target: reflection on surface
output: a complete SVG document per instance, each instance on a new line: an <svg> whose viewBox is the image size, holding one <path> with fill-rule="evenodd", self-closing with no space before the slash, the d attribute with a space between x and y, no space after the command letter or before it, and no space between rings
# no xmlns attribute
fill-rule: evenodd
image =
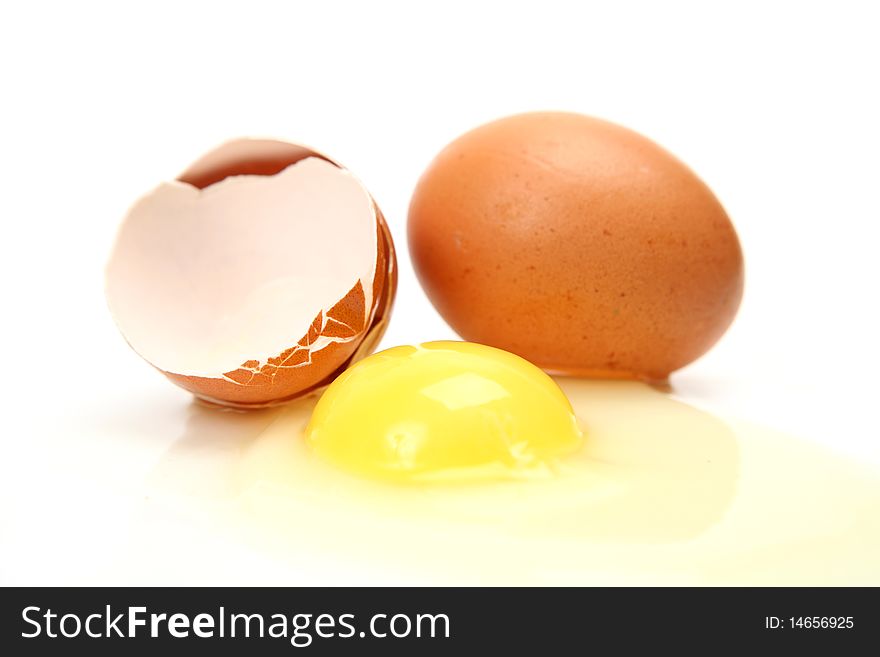
<svg viewBox="0 0 880 657"><path fill-rule="evenodd" d="M253 442L280 414L280 408L264 409L244 412L203 403L196 400L189 405L184 433L174 444L151 475L148 483L166 495L181 495L207 499L232 495L236 491L232 485L243 457Z"/></svg>
<svg viewBox="0 0 880 657"><path fill-rule="evenodd" d="M720 420L639 383L559 379L588 436L582 452L560 463L556 476L529 481L430 485L397 485L354 478L330 467L310 453L301 436L313 408L314 399L257 415L230 415L194 408L185 434L152 478L157 491L196 516L210 515L213 529L252 551L296 564L331 559L348 569L409 579L414 583L585 584L669 584L880 583L880 486L876 478L826 451L772 431Z"/></svg>

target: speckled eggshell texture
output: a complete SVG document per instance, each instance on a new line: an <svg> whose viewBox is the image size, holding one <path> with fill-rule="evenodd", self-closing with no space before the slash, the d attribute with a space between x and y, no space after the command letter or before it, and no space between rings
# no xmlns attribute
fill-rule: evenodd
<svg viewBox="0 0 880 657"><path fill-rule="evenodd" d="M659 380L704 354L722 335L735 316L743 291L743 259L737 235L724 209L706 185L678 159L645 137L612 123L576 114L544 112L513 116L484 125L456 139L436 157L418 183L410 205L408 225L409 249L420 281L438 311L464 339L510 350L553 372L578 375Z"/></svg>

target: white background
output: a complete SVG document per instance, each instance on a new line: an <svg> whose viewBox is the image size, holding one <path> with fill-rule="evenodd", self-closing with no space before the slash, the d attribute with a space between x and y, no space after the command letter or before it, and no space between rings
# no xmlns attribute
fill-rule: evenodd
<svg viewBox="0 0 880 657"><path fill-rule="evenodd" d="M118 520L139 493L135 484L178 436L190 400L128 350L105 310L101 274L117 223L133 200L160 181L172 177L199 155L232 136L273 136L313 145L347 165L368 187L392 225L401 271L399 294L385 346L451 336L412 276L405 240L406 209L415 180L436 152L460 133L492 118L532 109L564 109L600 116L636 129L669 148L699 173L725 204L741 235L747 263L746 297L734 327L709 355L672 377L678 395L691 402L776 426L880 465L876 393L880 215L879 27L870 2L651 3L337 2L4 3L0 12L0 218L2 222L3 358L0 477L0 583L86 583L122 530Z"/></svg>

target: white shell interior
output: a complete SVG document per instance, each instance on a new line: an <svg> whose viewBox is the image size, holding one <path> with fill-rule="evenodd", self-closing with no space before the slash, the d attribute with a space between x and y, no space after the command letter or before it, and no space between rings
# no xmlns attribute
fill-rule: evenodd
<svg viewBox="0 0 880 657"><path fill-rule="evenodd" d="M377 221L372 201L363 186L346 171L322 159L309 156L272 176L234 176L201 190L182 182L164 183L138 201L122 223L106 272L106 291L109 307L123 335L137 352L156 367L171 373L217 378L250 360L264 361L295 345L307 332L318 311L331 309L360 279L366 296L365 325L369 322L377 254Z"/></svg>

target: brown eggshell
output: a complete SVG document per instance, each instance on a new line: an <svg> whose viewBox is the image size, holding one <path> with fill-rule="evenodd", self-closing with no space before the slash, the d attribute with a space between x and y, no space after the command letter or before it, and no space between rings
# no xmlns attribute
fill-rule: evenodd
<svg viewBox="0 0 880 657"><path fill-rule="evenodd" d="M372 314L365 313L366 298L360 281L326 312L319 312L305 336L291 335L290 348L261 363L255 360L243 362L238 369L226 372L221 379L186 375L161 370L171 381L189 391L205 402L242 409L276 405L315 392L327 385L353 362L368 355L376 346L387 326L396 290L397 276L395 251L389 229L379 209L373 201L377 225L377 253L372 295ZM327 157L303 146L273 140L239 140L227 144L206 155L186 170L177 179L202 189L236 175L274 175L306 157L317 157L339 166ZM308 348L320 335L352 339L332 343L313 351ZM364 315L372 319L364 326Z"/></svg>
<svg viewBox="0 0 880 657"><path fill-rule="evenodd" d="M374 286L375 312L371 326L364 327L352 322L360 336L357 341L331 344L309 355L308 345L320 335L332 335L340 326L325 320L335 318L350 320L364 306L364 294L359 284L327 313L327 318L316 317L309 333L296 342L296 346L271 359L260 367L257 361L243 363L240 369L226 373L227 379L195 377L163 372L173 382L191 392L204 401L220 405L244 409L265 407L287 402L323 389L350 365L372 353L387 328L397 284L396 257L387 225L377 208L380 249ZM310 356L311 364L306 367L287 369L283 366L301 363ZM322 330L322 320L326 323Z"/></svg>
<svg viewBox="0 0 880 657"><path fill-rule="evenodd" d="M408 225L409 249L421 284L439 312L464 339L496 346L517 353L551 372L604 377L661 380L706 352L720 338L735 316L743 290L743 259L737 235L725 211L707 186L679 160L641 135L608 122L576 114L546 112L513 116L484 125L456 139L437 156L419 181L411 201Z"/></svg>

